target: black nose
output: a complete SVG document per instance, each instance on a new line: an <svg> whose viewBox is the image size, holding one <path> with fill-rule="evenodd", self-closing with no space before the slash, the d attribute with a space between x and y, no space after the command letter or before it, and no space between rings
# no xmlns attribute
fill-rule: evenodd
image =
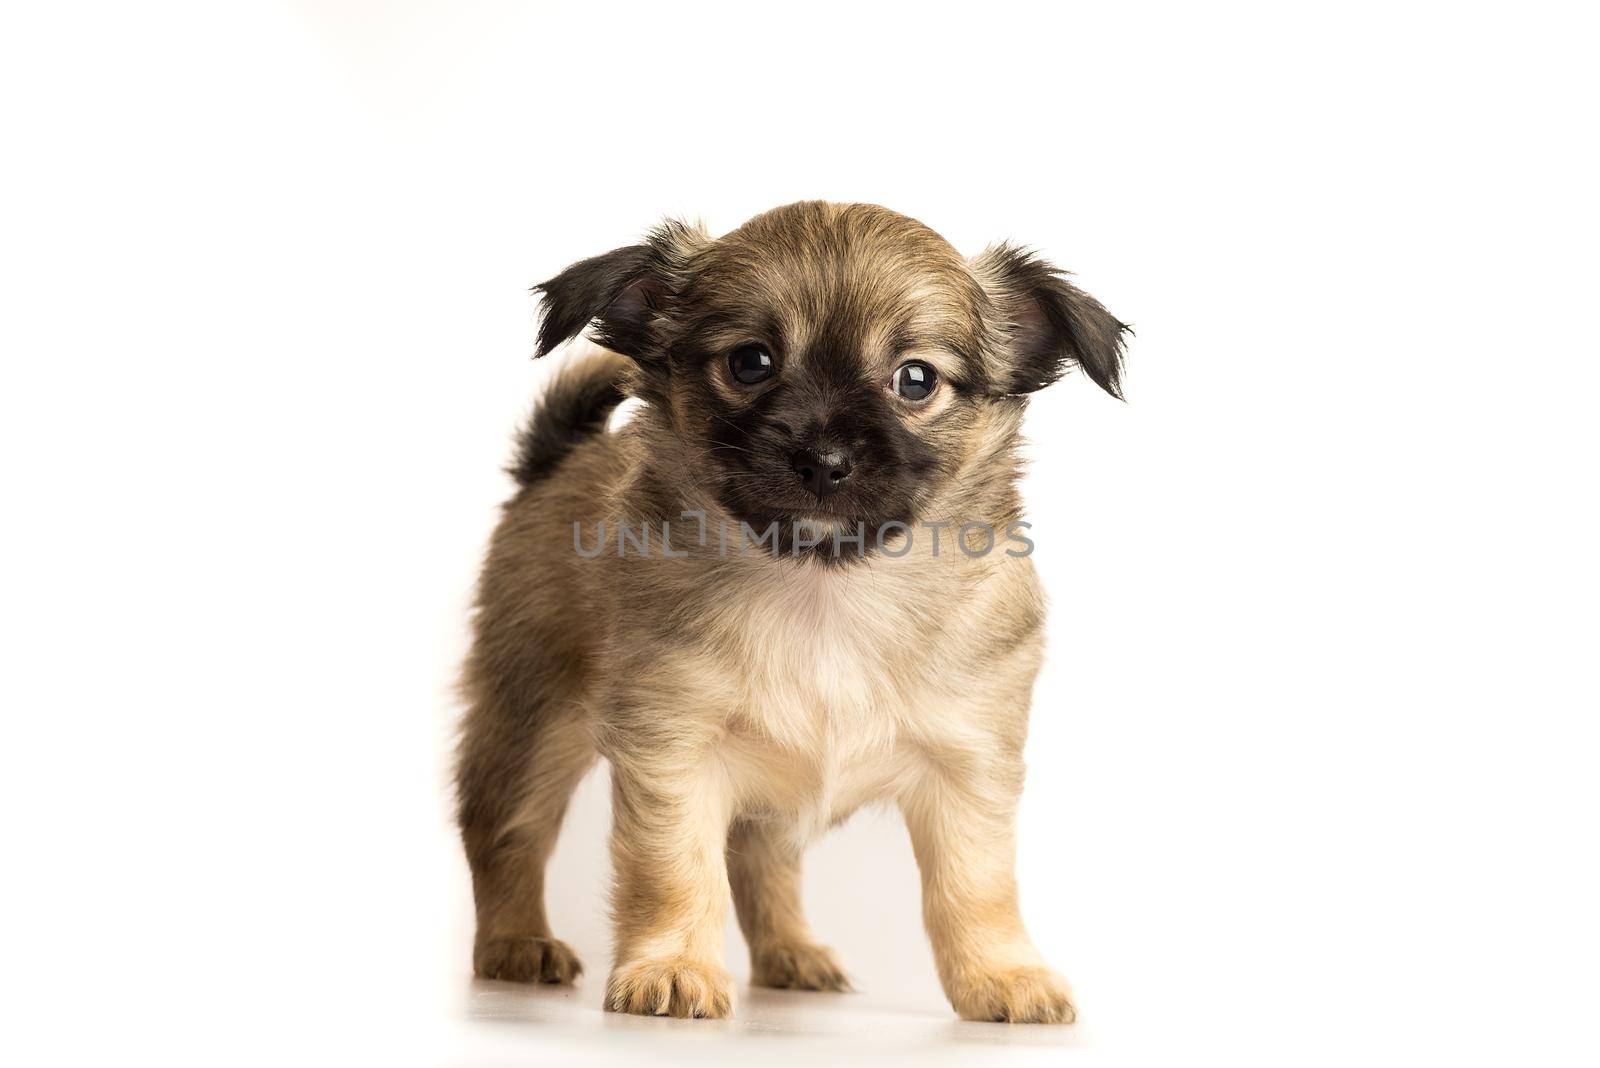
<svg viewBox="0 0 1600 1068"><path fill-rule="evenodd" d="M839 489L851 471L851 466L844 454L837 452L815 452L811 450L801 450L793 455L792 465L802 484L820 500Z"/></svg>

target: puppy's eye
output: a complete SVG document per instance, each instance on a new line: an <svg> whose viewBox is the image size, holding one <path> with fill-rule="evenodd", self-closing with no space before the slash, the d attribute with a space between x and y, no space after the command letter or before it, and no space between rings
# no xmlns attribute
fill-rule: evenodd
<svg viewBox="0 0 1600 1068"><path fill-rule="evenodd" d="M770 353L760 345L750 344L735 349L730 356L730 371L735 379L744 385L755 385L772 377L776 369L775 363Z"/></svg>
<svg viewBox="0 0 1600 1068"><path fill-rule="evenodd" d="M937 378L935 369L925 362L914 360L901 365L895 372L892 381L892 388L900 396L908 401L917 402L924 400L932 394L936 385Z"/></svg>

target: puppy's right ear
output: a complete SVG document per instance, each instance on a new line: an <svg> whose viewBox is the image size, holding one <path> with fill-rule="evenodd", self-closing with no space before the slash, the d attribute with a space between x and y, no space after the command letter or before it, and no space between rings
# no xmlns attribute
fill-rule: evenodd
<svg viewBox="0 0 1600 1068"><path fill-rule="evenodd" d="M598 327L592 338L600 345L641 361L651 356L653 319L667 305L680 280L687 257L695 245L707 238L703 231L671 220L652 232L642 244L624 247L575 263L553 278L534 287L541 296L542 316L535 355L542 357L595 322Z"/></svg>

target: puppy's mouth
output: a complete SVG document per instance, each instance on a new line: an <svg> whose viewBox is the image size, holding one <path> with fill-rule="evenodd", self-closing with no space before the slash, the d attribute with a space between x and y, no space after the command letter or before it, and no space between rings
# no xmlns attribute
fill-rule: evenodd
<svg viewBox="0 0 1600 1068"><path fill-rule="evenodd" d="M774 521L786 526L798 523L814 523L829 527L838 525L853 526L857 523L871 524L875 519L855 500L856 494L839 494L820 500L813 496L783 492L751 492L750 488L735 486L722 488L719 495L722 504L732 516L751 525L764 527Z"/></svg>
<svg viewBox="0 0 1600 1068"><path fill-rule="evenodd" d="M731 514L743 525L745 542L777 558L810 561L831 566L844 566L869 560L881 550L882 541L897 527L908 527L912 521L873 515L810 501L807 505L780 507L746 507L730 509Z"/></svg>
<svg viewBox="0 0 1600 1068"><path fill-rule="evenodd" d="M738 510L739 518L753 527L762 528L774 523L784 527L812 526L828 532L836 528L854 528L858 523L870 526L872 521L867 517L837 509L810 507L794 508L771 507Z"/></svg>
<svg viewBox="0 0 1600 1068"><path fill-rule="evenodd" d="M865 518L846 511L822 507L794 511L792 518L796 521L828 526L843 525L852 525L857 522L867 522Z"/></svg>
<svg viewBox="0 0 1600 1068"><path fill-rule="evenodd" d="M872 514L844 503L810 501L802 504L737 502L727 501L731 511L753 526L758 522L763 525L777 522L785 526L807 524L828 530L839 528L852 531L860 524L870 530L879 524L893 521L891 517Z"/></svg>
<svg viewBox="0 0 1600 1068"><path fill-rule="evenodd" d="M798 486L794 473L787 469L756 472L736 469L726 472L718 487L718 498L732 520L745 525L750 533L745 536L772 548L777 554L840 562L862 559L877 552L879 541L894 527L914 524L914 502L908 499L901 488L875 479L858 469L849 484L819 496Z"/></svg>

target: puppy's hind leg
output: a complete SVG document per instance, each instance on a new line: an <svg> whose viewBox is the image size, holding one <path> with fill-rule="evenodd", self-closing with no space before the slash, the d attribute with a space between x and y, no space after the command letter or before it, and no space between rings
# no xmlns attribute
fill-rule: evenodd
<svg viewBox="0 0 1600 1068"><path fill-rule="evenodd" d="M801 900L801 849L783 825L742 818L730 827L727 851L728 876L739 922L751 951L751 984L800 990L849 991L850 982L830 949L816 942L803 915Z"/></svg>
<svg viewBox="0 0 1600 1068"><path fill-rule="evenodd" d="M583 970L572 948L552 936L544 904L545 867L554 846L572 791L597 758L588 725L574 708L556 722L498 718L479 706L469 715L459 774L461 831L472 872L477 921L473 960L476 976L522 982L571 983Z"/></svg>

